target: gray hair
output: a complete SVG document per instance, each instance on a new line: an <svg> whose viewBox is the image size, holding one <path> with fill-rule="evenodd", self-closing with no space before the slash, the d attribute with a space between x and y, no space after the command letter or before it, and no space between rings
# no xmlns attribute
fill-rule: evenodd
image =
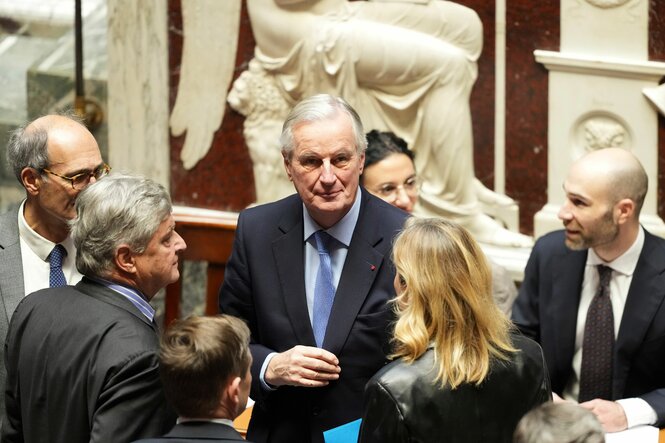
<svg viewBox="0 0 665 443"><path fill-rule="evenodd" d="M294 149L293 131L293 127L300 123L317 121L330 119L341 112L346 114L351 118L357 153L362 154L365 150L367 146L367 142L362 123L358 114L346 101L341 98L326 94L318 94L305 99L296 104L287 117L283 125L280 141L283 152L289 159Z"/></svg>
<svg viewBox="0 0 665 443"><path fill-rule="evenodd" d="M604 433L601 424L592 412L574 403L565 403L545 403L533 409L524 416L518 424L514 434L514 443L605 443Z"/></svg>
<svg viewBox="0 0 665 443"><path fill-rule="evenodd" d="M134 253L142 253L163 221L172 211L171 201L168 193L163 186L147 178L114 173L86 187L78 196L76 202L77 217L70 222L72 238L77 249L76 264L78 270L84 275L102 277L106 277L114 267L114 259L117 248L126 243Z"/></svg>
<svg viewBox="0 0 665 443"><path fill-rule="evenodd" d="M26 168L33 168L41 173L43 169L49 167L48 146L48 133L52 125L44 122L48 121L41 117L39 122L34 121L26 123L11 132L8 141L6 154L7 164L18 180L22 183L21 172ZM75 122L82 124L81 119L71 112L63 112L56 115L68 118Z"/></svg>

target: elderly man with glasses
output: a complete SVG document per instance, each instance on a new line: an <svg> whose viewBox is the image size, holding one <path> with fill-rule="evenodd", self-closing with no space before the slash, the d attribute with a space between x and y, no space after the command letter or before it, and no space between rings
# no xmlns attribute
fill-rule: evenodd
<svg viewBox="0 0 665 443"><path fill-rule="evenodd" d="M25 295L43 288L76 283L82 278L74 263L76 250L69 236L68 222L75 217L74 201L81 190L91 183L107 174L110 168L103 161L97 142L91 133L80 123L69 117L58 115L47 115L25 125L12 132L7 148L7 162L26 192L26 198L19 206L0 216L0 295L4 308L0 310L0 340L4 341L11 316L16 306ZM4 392L6 374L4 365L0 365L0 387ZM4 397L0 395L0 416L4 416ZM4 347L0 347L0 358L4 357Z"/></svg>

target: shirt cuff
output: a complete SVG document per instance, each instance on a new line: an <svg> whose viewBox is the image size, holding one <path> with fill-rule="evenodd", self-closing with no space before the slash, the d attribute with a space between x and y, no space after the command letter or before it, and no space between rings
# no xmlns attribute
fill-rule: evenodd
<svg viewBox="0 0 665 443"><path fill-rule="evenodd" d="M259 378L262 386L265 390L272 391L276 390L276 388L269 385L265 380L265 373L267 369L269 363L273 357L278 353L274 352L268 354L263 363L260 371Z"/></svg>
<svg viewBox="0 0 665 443"><path fill-rule="evenodd" d="M630 398L626 399L616 400L622 407L626 416L627 422L627 428L630 428L641 425L654 425L657 420L657 415L654 409L644 400L640 398Z"/></svg>

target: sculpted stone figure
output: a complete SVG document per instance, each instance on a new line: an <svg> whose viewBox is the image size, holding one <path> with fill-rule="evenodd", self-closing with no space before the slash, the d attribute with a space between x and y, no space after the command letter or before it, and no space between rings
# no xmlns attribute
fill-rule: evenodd
<svg viewBox="0 0 665 443"><path fill-rule="evenodd" d="M462 222L480 241L505 246L530 246L531 238L505 229L481 211L481 204L507 206L515 204L510 198L492 192L475 179L473 164L473 145L469 96L477 75L477 60L482 48L482 24L473 10L448 1L432 0L350 2L346 0L246 0L256 44L254 78L268 73L273 77L285 103L290 104L310 95L323 92L343 96L357 110L368 128L392 131L406 140L416 153L416 168L424 180L416 213L431 216L442 216ZM229 95L230 105L257 121L256 111L233 102L233 95L248 95L242 89L248 78L241 78ZM246 134L266 131L251 124ZM257 142L248 140L251 149Z"/></svg>
<svg viewBox="0 0 665 443"><path fill-rule="evenodd" d="M484 213L497 215L516 210L515 201L486 188L475 177L473 165L473 144L469 96L477 75L477 60L482 48L482 25L476 13L468 8L445 0L386 0L364 1L332 0L246 0L256 44L255 57L228 94L229 105L246 116L245 137L253 160L258 203L274 200L292 191L283 173L277 140L281 123L292 106L301 99L319 93L327 93L345 98L360 114L367 128L393 132L407 141L416 153L416 167L424 179L416 214L451 218L464 225L481 242L505 246L531 246L531 238L507 230ZM178 93L171 119L173 135L187 133L181 157L185 168L192 168L209 150L213 135L221 123L235 63L241 0L207 1L207 7L183 7L183 24L185 40Z"/></svg>

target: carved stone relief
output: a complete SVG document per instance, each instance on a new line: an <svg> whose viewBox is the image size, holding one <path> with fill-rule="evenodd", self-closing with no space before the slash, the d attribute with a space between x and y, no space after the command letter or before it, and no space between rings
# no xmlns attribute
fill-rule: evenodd
<svg viewBox="0 0 665 443"><path fill-rule="evenodd" d="M242 73L234 83L228 95L228 103L232 108L246 117L243 132L253 164L256 196L256 204L271 202L293 193L294 189L284 170L279 139L283 123L292 106L282 94L274 76L266 72L257 60L251 59L248 70Z"/></svg>
<svg viewBox="0 0 665 443"><path fill-rule="evenodd" d="M626 125L621 121L619 117L606 113L596 112L582 117L575 126L573 132L573 145L575 148L575 155L580 156L588 152L600 149L612 147L617 147L628 149L632 148L632 138Z"/></svg>

